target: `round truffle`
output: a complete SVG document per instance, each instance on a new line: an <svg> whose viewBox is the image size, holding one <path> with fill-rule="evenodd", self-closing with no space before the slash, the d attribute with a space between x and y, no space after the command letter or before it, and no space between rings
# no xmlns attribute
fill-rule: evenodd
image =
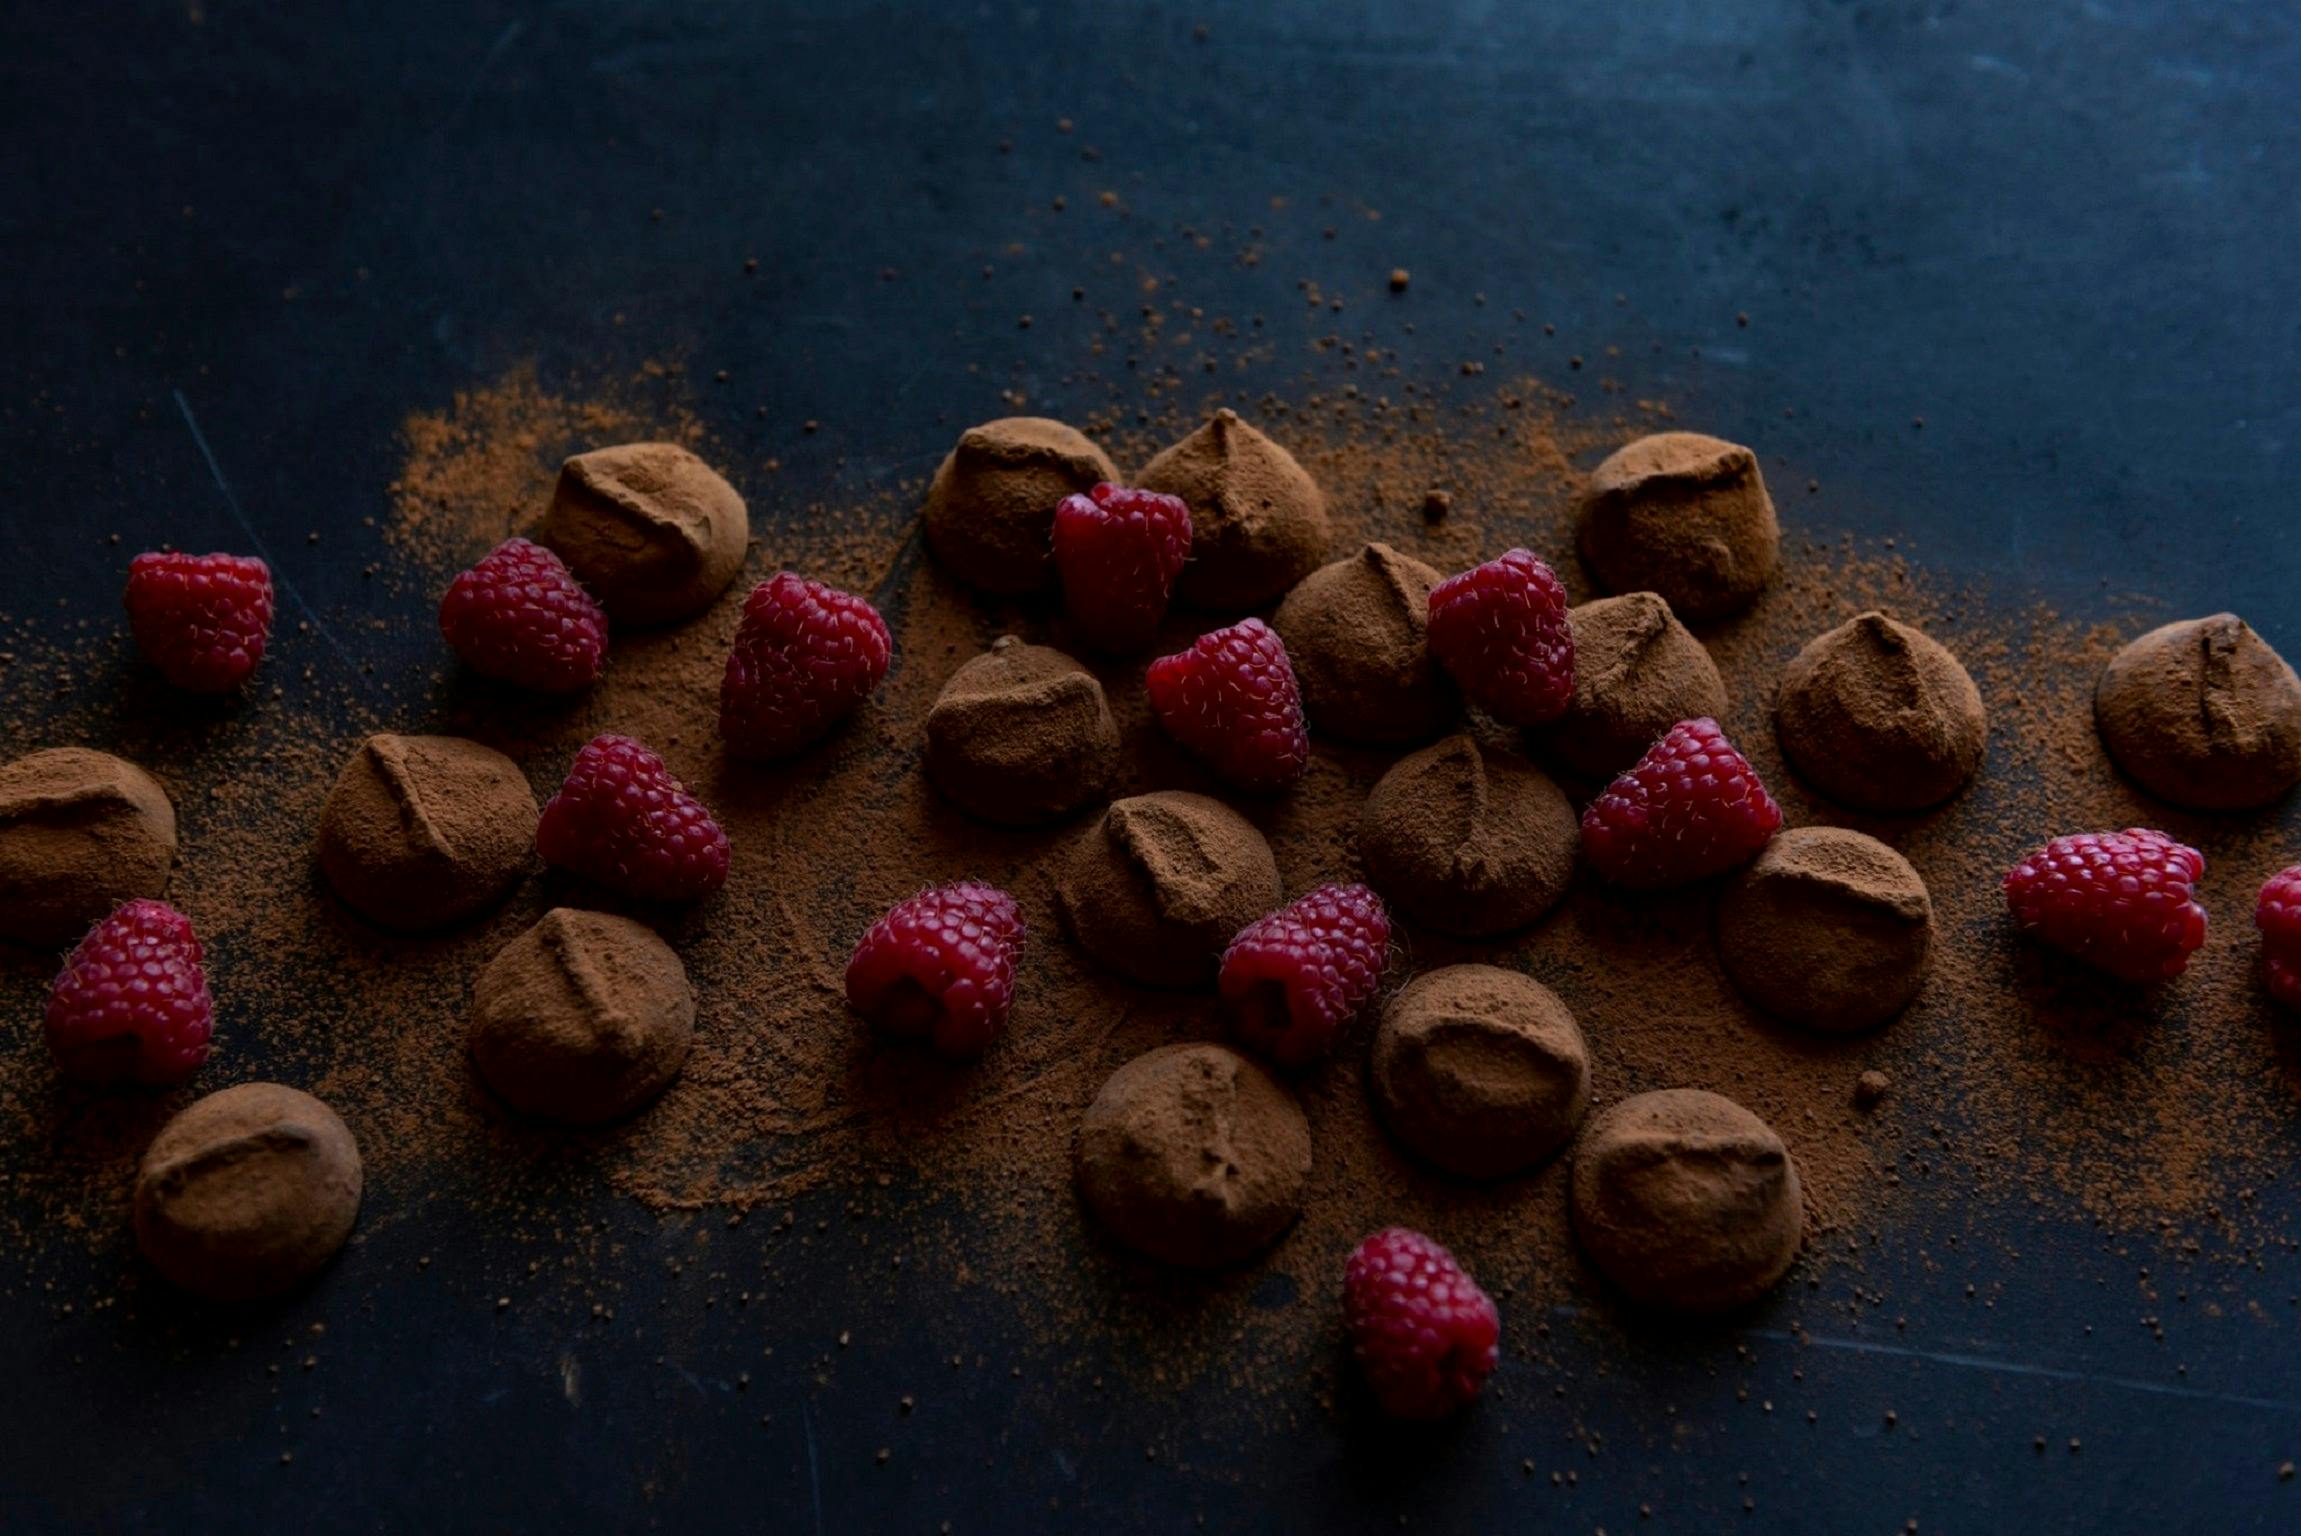
<svg viewBox="0 0 2301 1536"><path fill-rule="evenodd" d="M1308 1123L1292 1096L1261 1068L1229 1048L1212 1044L1182 1044L1158 1048L1129 1062L1112 1075L1085 1112L1077 1147L1076 1174L1084 1201L1103 1226L1122 1243L1154 1259L1177 1266L1207 1268L1236 1263L1275 1239L1297 1215L1312 1156Z"/></svg>
<svg viewBox="0 0 2301 1536"><path fill-rule="evenodd" d="M1279 905L1283 891L1272 852L1262 834L1239 814L1210 797L1186 792L1160 792L1113 801L1098 824L1072 846L1057 890L1063 913L1082 948L1102 965L1146 986L1184 989L1211 986L1224 948L1242 927Z"/></svg>
<svg viewBox="0 0 2301 1536"><path fill-rule="evenodd" d="M1725 684L1705 647L1677 620L1668 603L1654 592L1636 592L1583 604L1568 613L1575 649L1575 690L1565 715L1543 735L1550 752L1571 771L1595 779L1608 778L1631 765L1681 720L1724 716L1727 703Z"/></svg>
<svg viewBox="0 0 2301 1536"><path fill-rule="evenodd" d="M549 508L536 531L537 540L557 553L618 624L643 625L667 623L702 611L728 586L744 563L750 529L745 502L729 483L689 450L671 443L637 443L605 448L571 457L563 464Z"/></svg>
<svg viewBox="0 0 2301 1536"><path fill-rule="evenodd" d="M1570 1010L1553 992L1519 972L1473 964L1447 967L1419 976L1387 1005L1374 1042L1372 1086L1385 1123L1407 1149L1448 1172L1472 1178L1497 1178L1529 1168L1564 1146L1590 1105L1588 1048Z"/></svg>
<svg viewBox="0 0 2301 1536"><path fill-rule="evenodd" d="M2150 792L2177 805L2206 810L2252 809L2274 802L2301 780L2301 679L2276 651L2236 615L2224 613L2164 626L2135 639L2112 659L2099 681L2095 701L2098 729L2106 747L2121 768Z"/></svg>
<svg viewBox="0 0 2301 1536"><path fill-rule="evenodd" d="M1928 889L1914 868L1893 848L1859 832L1830 826L1784 829L1727 888L1718 907L1718 943L1724 967L1747 999L1768 1013L1811 1029L1837 1033L1870 1029L1895 1017L1913 1000L1927 974L1932 935L1932 910Z"/></svg>
<svg viewBox="0 0 2301 1536"><path fill-rule="evenodd" d="M46 949L71 943L123 901L163 894L177 848L177 819L164 789L140 767L104 753L76 747L38 751L0 766L0 939Z"/></svg>
<svg viewBox="0 0 2301 1536"><path fill-rule="evenodd" d="M1431 655L1426 643L1428 594L1442 578L1433 568L1380 542L1365 544L1357 554L1314 571L1289 592L1271 620L1296 670L1305 709L1314 729L1342 740L1378 744L1409 742L1433 736L1455 721L1460 705L1452 679Z"/></svg>
<svg viewBox="0 0 2301 1536"><path fill-rule="evenodd" d="M1410 920L1441 933L1474 940L1526 926L1548 912L1565 893L1572 879L1579 843L1578 818L1563 793L1540 771L1516 757L1485 747L1465 732L1401 759L1377 783L1360 811L1358 842L1368 881Z"/></svg>
<svg viewBox="0 0 2301 1536"><path fill-rule="evenodd" d="M313 1096L279 1084L249 1082L196 1100L164 1125L141 1160L133 1192L133 1222L141 1249L162 1275L185 1290L216 1301L246 1301L279 1295L319 1271L344 1244L354 1224L362 1192L362 1161L353 1137L337 1114Z"/></svg>
<svg viewBox="0 0 2301 1536"><path fill-rule="evenodd" d="M1116 773L1120 738L1100 682L1070 656L1005 635L951 676L927 715L925 765L930 778L953 802L983 820L1016 827L1056 821L1105 794Z"/></svg>
<svg viewBox="0 0 2301 1536"><path fill-rule="evenodd" d="M1139 487L1179 497L1190 507L1193 525L1190 558L1179 578L1178 595L1186 604L1232 612L1260 607L1281 595L1316 569L1326 553L1331 531L1324 497L1318 485L1287 450L1225 408L1196 431L1160 452L1140 473Z"/></svg>
<svg viewBox="0 0 2301 1536"><path fill-rule="evenodd" d="M681 959L648 927L624 917L558 907L498 952L476 980L468 1043L479 1074L498 1097L522 1114L572 1125L593 1126L623 1117L657 1098L679 1073L692 1045L695 1002Z"/></svg>
<svg viewBox="0 0 2301 1536"><path fill-rule="evenodd" d="M462 738L382 734L369 737L347 761L321 812L317 841L318 862L333 888L347 904L379 925L403 932L445 927L506 897L527 871L540 811L518 764L493 749Z"/></svg>
<svg viewBox="0 0 2301 1536"><path fill-rule="evenodd" d="M1581 507L1579 544L1586 563L1601 586L1612 593L1655 591L1687 620L1702 623L1745 609L1772 577L1778 560L1779 526L1754 453L1747 448L1697 433L1672 432L1643 437L1617 450L1594 470Z"/></svg>
<svg viewBox="0 0 2301 1536"><path fill-rule="evenodd" d="M939 560L958 578L989 593L1013 595L1037 591L1053 585L1052 536L1055 508L1067 496L1121 476L1102 448L1065 423L1045 418L1012 416L968 428L938 468L928 490L922 521L927 541Z"/></svg>
<svg viewBox="0 0 2301 1536"><path fill-rule="evenodd" d="M1968 672L1950 651L1918 630L1872 610L1828 631L1805 646L1786 668L1776 705L1776 728L1783 750L1799 774L1835 801L1871 810L1893 812L1920 810L1950 798L1972 777L1983 757L1988 725L1981 697Z"/></svg>
<svg viewBox="0 0 2301 1536"><path fill-rule="evenodd" d="M1802 1241L1805 1217L1800 1175L1784 1143L1763 1120L1729 1099L1703 1090L1675 1089L1637 1095L1602 1112L1585 1131L1574 1154L1570 1201L1576 1233L1592 1263L1623 1294L1641 1305L1687 1314L1716 1314L1744 1306L1771 1289L1791 1265Z"/></svg>

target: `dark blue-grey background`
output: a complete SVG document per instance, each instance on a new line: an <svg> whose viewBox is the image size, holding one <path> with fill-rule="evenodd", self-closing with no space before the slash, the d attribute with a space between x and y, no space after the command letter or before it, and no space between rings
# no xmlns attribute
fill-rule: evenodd
<svg viewBox="0 0 2301 1536"><path fill-rule="evenodd" d="M1794 530L1916 535L1929 565L2038 592L2074 611L2138 590L2179 613L2231 608L2301 655L2293 440L2301 425L2301 16L2290 3L1446 3L1442 0L1005 4L15 3L0 16L0 611L112 615L117 565L96 543L244 545L177 404L180 391L282 572L323 613L361 611L402 417L533 357L546 377L681 353L718 442L786 466L759 517L917 473L1010 385L1058 416L1111 398L1079 378L1114 244L1159 238L1192 303L1268 316L1276 359L1243 387L1283 386L1324 331L1376 331L1407 377L1441 389L1464 357L1566 380L1569 356L1823 481L1827 497L1784 500ZM1857 1280L1901 1330L1807 1304L1808 1345L1783 1338L1790 1301L1725 1336L1625 1338L1554 1318L1558 1366L1507 1365L1508 1395L1443 1434L1403 1442L1206 1383L1168 1399L1095 1385L1096 1339L1058 1351L1002 1299L926 1273L851 1288L852 1254L779 1248L772 1304L729 1301L776 1238L600 1203L587 1253L624 1291L612 1329L545 1287L496 1312L537 1248L440 1204L371 1226L356 1263L229 1340L188 1312L112 1322L53 1255L0 1289L0 1516L10 1529L935 1529L1224 1529L1901 1530L2296 1530L2301 1491L2275 1468L2301 1452L2301 1263L2282 1246L2215 1289L2223 1319L2135 1293L2151 1245L2102 1235L2054 1205L1985 1215L1997 1236L1959 1251L1889 1244ZM1380 308L1392 265L1414 270L1408 305ZM1301 303L1301 277L1346 300L1340 316ZM299 1369L319 1319L324 1366ZM1132 218L1095 215L1110 187Z"/></svg>

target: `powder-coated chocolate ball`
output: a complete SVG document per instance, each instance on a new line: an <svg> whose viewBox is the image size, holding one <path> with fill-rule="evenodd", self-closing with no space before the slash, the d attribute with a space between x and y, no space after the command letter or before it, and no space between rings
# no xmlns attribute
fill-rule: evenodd
<svg viewBox="0 0 2301 1536"><path fill-rule="evenodd" d="M1637 1095L1600 1113L1586 1129L1574 1153L1570 1202L1577 1238L1596 1268L1625 1296L1642 1305L1685 1314L1716 1314L1744 1306L1772 1288L1795 1260L1806 1226L1798 1167L1780 1138L1764 1121L1733 1101L1703 1090L1674 1089Z"/></svg>
<svg viewBox="0 0 2301 1536"><path fill-rule="evenodd" d="M1722 618L1744 609L1772 577L1778 558L1780 528L1754 454L1747 448L1697 433L1671 432L1640 438L1615 452L1594 470L1582 504L1579 539L1583 557L1602 587L1611 592L1655 591L1690 623Z"/></svg>
<svg viewBox="0 0 2301 1536"><path fill-rule="evenodd" d="M1240 929L1280 904L1282 888L1274 857L1264 836L1241 815L1208 796L1184 792L1160 792L1114 801L1097 824L1072 845L1057 892L1067 921L1082 948L1102 965L1144 985L1179 989L1211 986L1225 946Z"/></svg>
<svg viewBox="0 0 2301 1536"><path fill-rule="evenodd" d="M1052 534L1056 505L1069 495L1121 476L1102 449L1069 425L1048 418L1014 417L990 421L967 429L940 465L930 485L922 517L927 543L943 565L964 582L995 594L1023 594L1053 585Z"/></svg>
<svg viewBox="0 0 2301 1536"><path fill-rule="evenodd" d="M178 843L175 813L164 789L137 765L104 753L78 747L37 751L0 766L0 939L40 948L57 948L73 942L122 902L139 897L159 897L165 890Z"/></svg>
<svg viewBox="0 0 2301 1536"><path fill-rule="evenodd" d="M1140 473L1140 487L1180 497L1191 509L1193 532L1190 558L1179 578L1178 597L1189 604L1228 612L1259 607L1286 592L1320 565L1330 540L1330 524L1321 488L1287 450L1225 408L1195 432L1159 453Z"/></svg>
<svg viewBox="0 0 2301 1536"><path fill-rule="evenodd" d="M748 546L749 526L746 504L732 486L688 449L671 443L635 443L599 449L572 457L564 463L549 507L536 532L536 540L557 553L618 625L665 624L702 611L727 587L740 569Z"/></svg>
<svg viewBox="0 0 2301 1536"><path fill-rule="evenodd" d="M1579 846L1578 817L1561 791L1538 769L1514 756L1486 747L1469 734L1457 734L1400 760L1378 781L1361 810L1357 840L1369 883L1412 922L1459 938L1482 938L1525 926L1551 910L1571 884Z"/></svg>
<svg viewBox="0 0 2301 1536"><path fill-rule="evenodd" d="M695 1010L694 995L679 957L650 928L624 917L559 907L496 953L476 981L468 1044L478 1073L499 1098L523 1114L574 1125L596 1125L619 1119L656 1099L679 1073L691 1048Z"/></svg>
<svg viewBox="0 0 2301 1536"><path fill-rule="evenodd" d="M298 1090L271 1083L250 1083L229 1088L196 1101L165 1124L141 1160L133 1195L134 1227L143 1253L168 1280L197 1295L219 1301L255 1300L283 1293L317 1272L342 1247L353 1227L362 1193L362 1166L357 1146L342 1120L324 1103Z"/></svg>
<svg viewBox="0 0 2301 1536"><path fill-rule="evenodd" d="M519 766L501 753L466 738L380 734L368 738L346 763L322 810L317 837L317 859L331 885L346 904L380 925L404 932L444 927L503 900L529 869L540 810Z"/></svg>
<svg viewBox="0 0 2301 1536"><path fill-rule="evenodd" d="M1874 1028L1899 1014L1918 993L1928 972L1932 938L1932 909L1928 889L1916 871L1894 848L1858 832L1831 826L1785 829L1726 887L1718 911L1718 943L1723 964L1741 992L1762 1010L1799 1025L1830 1033Z"/></svg>
<svg viewBox="0 0 2301 1536"><path fill-rule="evenodd" d="M2163 626L2132 641L2112 659L2099 681L2094 707L2102 741L2121 768L2150 792L2177 805L2204 810L2252 809L2277 801L2301 781L2301 680L2275 649L2236 615L2225 613Z"/></svg>
<svg viewBox="0 0 2301 1536"><path fill-rule="evenodd" d="M1459 716L1459 699L1453 682L1426 647L1429 591L1443 578L1432 567L1377 541L1363 546L1357 554L1314 571L1287 594L1271 620L1295 668L1312 731L1354 742L1385 744L1423 740L1447 728Z"/></svg>
<svg viewBox="0 0 2301 1536"><path fill-rule="evenodd" d="M1159 1262L1206 1269L1239 1262L1275 1239L1297 1215L1312 1157L1308 1123L1289 1092L1260 1067L1226 1046L1183 1044L1159 1048L1129 1062L1110 1077L1085 1113L1077 1146L1076 1175L1083 1199L1101 1224L1119 1241Z"/></svg>
<svg viewBox="0 0 2301 1536"><path fill-rule="evenodd" d="M1529 1168L1565 1146L1589 1106L1590 1078L1587 1047L1571 1012L1556 994L1519 972L1476 964L1445 967L1420 976L1388 1003L1374 1041L1372 1087L1386 1126L1408 1149L1444 1170L1472 1178L1497 1178Z"/></svg>
<svg viewBox="0 0 2301 1536"><path fill-rule="evenodd" d="M1706 648L1678 621L1669 604L1654 592L1636 592L1583 604L1569 611L1575 650L1575 692L1565 714L1540 735L1552 757L1575 773L1601 781L1631 766L1674 725L1686 719L1723 717L1727 706L1726 686Z"/></svg>
<svg viewBox="0 0 2301 1536"><path fill-rule="evenodd" d="M1120 737L1099 680L1072 658L1051 648L1027 645L1006 635L951 676L927 716L925 764L929 777L955 804L986 821L1017 826L1054 822L1104 795L1117 772Z"/></svg>
<svg viewBox="0 0 2301 1536"><path fill-rule="evenodd" d="M1799 774L1835 801L1872 810L1895 812L1923 809L1951 797L1972 777L1983 757L1988 726L1981 696L1966 669L1950 651L1920 631L1872 610L1820 635L1801 650L1786 668L1776 704L1776 730L1784 751Z"/></svg>

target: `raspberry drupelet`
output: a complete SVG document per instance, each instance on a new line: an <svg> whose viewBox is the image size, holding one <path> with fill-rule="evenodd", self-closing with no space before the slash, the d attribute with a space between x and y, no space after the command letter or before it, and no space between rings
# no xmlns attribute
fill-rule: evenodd
<svg viewBox="0 0 2301 1536"><path fill-rule="evenodd" d="M846 994L854 1009L891 1037L923 1040L944 1057L967 1060L983 1053L1004 1023L1013 1002L1016 964L1025 929L1016 902L1006 893L981 882L963 881L922 892L897 904L875 923L858 944L845 971Z"/></svg>

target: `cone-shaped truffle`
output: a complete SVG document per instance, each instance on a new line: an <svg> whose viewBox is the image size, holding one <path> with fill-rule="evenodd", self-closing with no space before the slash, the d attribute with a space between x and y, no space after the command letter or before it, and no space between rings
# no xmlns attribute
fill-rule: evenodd
<svg viewBox="0 0 2301 1536"><path fill-rule="evenodd" d="M1056 506L1064 497L1121 478L1103 450L1072 427L1048 418L1014 417L994 420L967 429L936 471L927 494L922 521L928 544L942 564L962 581L993 594L1012 595L1040 590L1053 585L1052 531Z"/></svg>
<svg viewBox="0 0 2301 1536"><path fill-rule="evenodd" d="M927 715L925 764L929 777L953 802L986 821L1017 826L1053 822L1104 795L1116 774L1120 735L1099 681L1073 658L1050 648L1027 645L1007 635L952 675Z"/></svg>
<svg viewBox="0 0 2301 1536"><path fill-rule="evenodd" d="M703 610L728 586L743 563L749 536L747 509L738 492L688 449L671 443L637 443L600 449L567 459L535 538L558 554L617 624L644 625L671 622Z"/></svg>
<svg viewBox="0 0 2301 1536"><path fill-rule="evenodd" d="M1594 470L1582 505L1579 547L1599 585L1612 592L1656 591L1686 620L1697 623L1725 617L1746 607L1772 577L1778 558L1779 524L1754 454L1744 447L1697 433L1669 432L1638 439L1614 453Z"/></svg>
<svg viewBox="0 0 2301 1536"><path fill-rule="evenodd" d="M1458 734L1400 760L1378 781L1361 811L1357 836L1369 883L1411 921L1458 938L1481 938L1523 927L1547 913L1568 890L1579 845L1579 824L1570 803L1545 774L1521 760L1483 746L1468 734Z"/></svg>
<svg viewBox="0 0 2301 1536"><path fill-rule="evenodd" d="M1325 555L1331 533L1322 490L1287 450L1225 408L1192 434L1162 451L1141 471L1140 487L1180 497L1191 509L1193 528L1191 557L1180 578L1178 595L1186 603L1225 612L1256 608L1281 595L1316 568Z"/></svg>
<svg viewBox="0 0 2301 1536"><path fill-rule="evenodd" d="M2132 641L2111 660L2096 689L2096 719L2102 739L2119 766L2152 793L2178 805L2205 810L2249 809L2266 805L2285 795L2301 777L2301 681L2278 653L2239 617L2225 613L2163 626Z"/></svg>
<svg viewBox="0 0 2301 1536"><path fill-rule="evenodd" d="M1114 801L1099 822L1072 846L1058 890L1065 917L1081 946L1101 964L1139 983L1172 989L1212 986L1223 950L1238 930L1281 903L1280 876L1267 841L1253 825L1215 799L1186 792L1161 792Z"/></svg>
<svg viewBox="0 0 2301 1536"><path fill-rule="evenodd" d="M1979 691L1957 657L1922 632L1871 610L1817 637L1795 656L1785 671L1776 708L1776 730L1784 751L1799 774L1835 801L1878 811L1912 811L1936 804L1962 789L1982 761L1988 725Z"/></svg>
<svg viewBox="0 0 2301 1536"><path fill-rule="evenodd" d="M1292 659L1313 733L1355 742L1386 744L1424 740L1447 728L1459 716L1459 698L1452 680L1427 650L1427 610L1430 591L1443 578L1433 568L1380 542L1365 544L1357 554L1314 571L1289 593L1270 621Z"/></svg>

